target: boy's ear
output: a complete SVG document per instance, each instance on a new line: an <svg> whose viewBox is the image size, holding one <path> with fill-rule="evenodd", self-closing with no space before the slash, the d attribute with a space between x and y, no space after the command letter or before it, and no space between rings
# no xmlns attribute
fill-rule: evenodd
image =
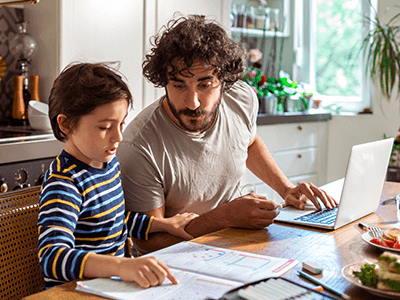
<svg viewBox="0 0 400 300"><path fill-rule="evenodd" d="M60 130L67 136L70 132L71 131L69 121L68 123L67 117L63 114L59 114L57 117L57 123Z"/></svg>

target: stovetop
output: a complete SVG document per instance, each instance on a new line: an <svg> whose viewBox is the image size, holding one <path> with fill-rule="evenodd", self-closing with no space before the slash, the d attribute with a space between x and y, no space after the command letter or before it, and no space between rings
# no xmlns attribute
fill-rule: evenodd
<svg viewBox="0 0 400 300"><path fill-rule="evenodd" d="M27 126L0 126L0 144L10 143L14 142L27 141L40 140L44 139L55 138L54 137L51 131L41 131L35 130Z"/></svg>

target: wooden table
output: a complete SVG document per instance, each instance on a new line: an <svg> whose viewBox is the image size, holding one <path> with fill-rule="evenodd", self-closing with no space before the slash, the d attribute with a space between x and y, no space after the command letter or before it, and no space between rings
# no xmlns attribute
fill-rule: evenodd
<svg viewBox="0 0 400 300"><path fill-rule="evenodd" d="M364 260L365 258L376 259L381 252L362 241L360 231L356 221L337 230L328 232L325 231L280 223L273 224L266 229L257 231L233 229L226 229L197 238L194 241L215 246L273 256L297 259L300 262L311 259L317 259L324 270L321 278L327 283L348 294L354 299L380 299L376 296L373 296L362 289L347 283L341 276L341 268L347 264ZM60 300L91 299L104 299L100 297L74 291L75 283L68 283L27 297L28 300L37 300L56 299ZM376 214L372 214L362 219L362 221L386 227L400 224L397 218L397 212L393 203L385 206L380 206ZM386 182L381 200L389 199L400 192L400 183ZM285 277L295 280L304 284L309 284L296 276L296 270L301 269L300 265L286 273Z"/></svg>

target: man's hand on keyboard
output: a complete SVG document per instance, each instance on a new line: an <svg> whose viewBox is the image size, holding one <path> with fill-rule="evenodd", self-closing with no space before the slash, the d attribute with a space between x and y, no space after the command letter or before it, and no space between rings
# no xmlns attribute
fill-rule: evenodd
<svg viewBox="0 0 400 300"><path fill-rule="evenodd" d="M296 186L288 188L284 198L286 205L290 205L303 210L308 199L313 203L315 207L319 210L321 209L320 200L326 208L331 209L337 206L337 202L330 196L324 191L318 188L318 187L311 183L302 182Z"/></svg>

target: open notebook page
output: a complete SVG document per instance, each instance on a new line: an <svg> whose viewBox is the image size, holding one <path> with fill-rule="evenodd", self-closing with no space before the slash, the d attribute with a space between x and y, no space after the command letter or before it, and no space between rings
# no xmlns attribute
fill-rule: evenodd
<svg viewBox="0 0 400 300"><path fill-rule="evenodd" d="M77 290L94 294L111 299L130 300L202 300L208 297L213 298L219 298L227 291L241 285L241 283L232 281L224 280L178 270L172 270L179 281L179 285L174 285L166 281L162 285L146 289L141 288L135 284L109 279L101 278L77 282Z"/></svg>

